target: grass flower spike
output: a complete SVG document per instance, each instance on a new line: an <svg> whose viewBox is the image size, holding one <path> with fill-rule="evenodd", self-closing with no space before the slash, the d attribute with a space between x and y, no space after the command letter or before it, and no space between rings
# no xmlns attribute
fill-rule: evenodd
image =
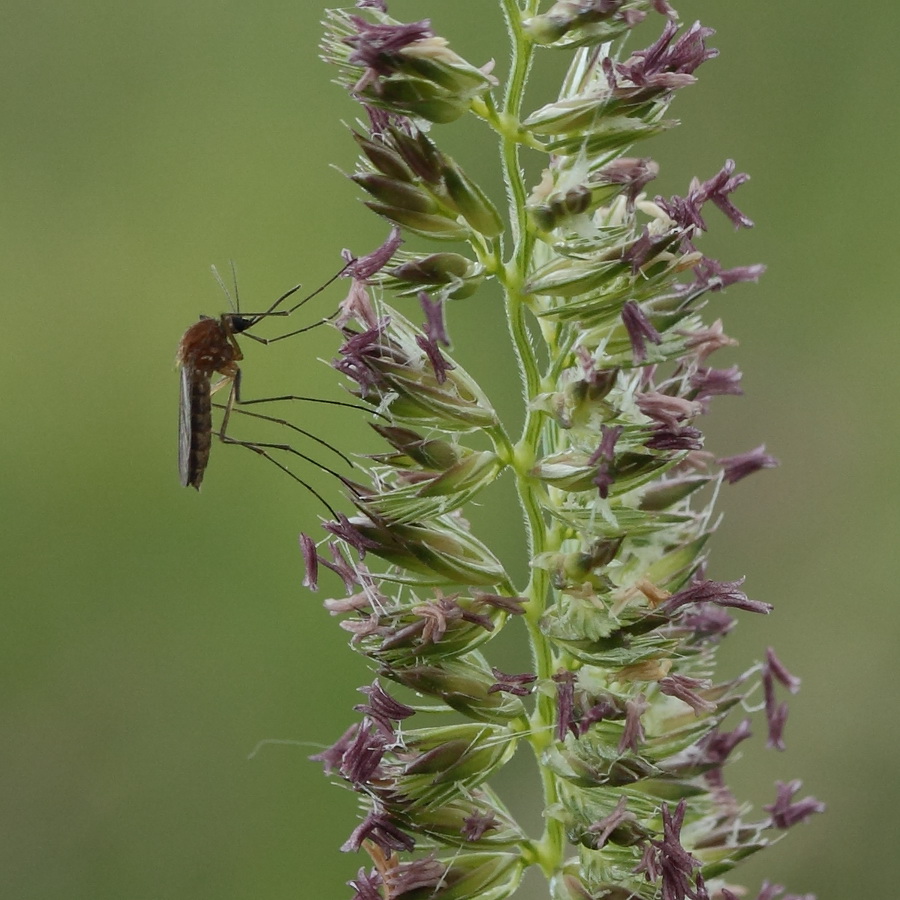
<svg viewBox="0 0 900 900"><path fill-rule="evenodd" d="M504 83L489 64L467 61L426 20L404 23L390 17L385 0L360 0L355 9L328 11L322 55L363 110L351 134L360 158L350 176L391 230L385 245L349 264L350 290L335 319L343 342L334 365L354 394L377 414L372 426L385 444L350 487L351 510L326 523L324 539L300 538L311 589L327 568L343 588L324 603L374 671L354 724L317 758L330 776L358 792L361 812L342 849L367 855L351 885L355 900L500 900L513 895L529 866L544 872L552 900L731 900L752 895L729 881L734 865L823 808L794 781L778 783L772 803L756 814L732 795L723 776L730 755L752 732L740 710L764 709L770 747L783 748L787 708L781 695L800 685L771 649L736 679L716 675L717 648L741 616L768 614L772 605L745 592L743 580L715 581L705 575L718 489L777 463L763 448L716 459L699 426L715 397L742 393L740 369L711 363L717 351L735 346L717 316L718 292L761 276L759 264L725 269L699 249L703 234L719 213L739 229L753 224L734 202L746 178L730 160L674 197L652 193L658 163L633 151L639 142L674 126L668 106L715 54L709 27L681 25L667 0L561 0L540 10L538 0L496 0L510 33L512 55ZM491 399L491 384L478 384L449 353L454 304L478 302L490 281L500 285L523 387L524 428L514 435ZM466 507L500 477L516 482L531 569L520 581L465 518ZM527 834L491 785L492 778L519 750L533 754L544 805L543 833ZM471 115L497 148L497 182L487 190L439 145L442 126ZM543 55L566 54L570 64L555 102L525 109L525 84ZM490 663L490 640L508 626L530 643L531 671L506 673ZM625 50L632 28L655 24L658 38L646 49ZM767 883L758 900L802 900ZM533 184L523 174L526 153L544 169ZM494 205L504 185L507 209Z"/></svg>

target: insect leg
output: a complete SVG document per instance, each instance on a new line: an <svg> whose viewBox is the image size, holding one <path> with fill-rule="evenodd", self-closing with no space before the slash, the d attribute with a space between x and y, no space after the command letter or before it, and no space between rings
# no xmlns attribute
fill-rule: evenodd
<svg viewBox="0 0 900 900"><path fill-rule="evenodd" d="M292 313L319 294L344 274L347 270L356 260L352 260L344 264L342 268L318 288L289 309L288 314ZM278 300L275 305L276 307L281 300Z"/></svg>
<svg viewBox="0 0 900 900"><path fill-rule="evenodd" d="M335 521L339 518L337 513L324 497L310 484L298 476L268 453L266 449L278 449L293 450L286 446L270 444L257 444L250 442L238 440L218 432L218 435L223 442L245 447L253 451L271 462L300 484L323 504Z"/></svg>
<svg viewBox="0 0 900 900"><path fill-rule="evenodd" d="M276 397L245 400L241 397L241 373L239 369L234 379L233 397L229 402L232 407L235 403L242 406L254 404L296 399L332 405L345 406L370 412L368 408L364 406L331 400L294 395L285 395ZM286 425L294 430L311 438L343 458L351 467L354 465L348 457L329 443L305 430L283 419L263 415L245 410L237 410L241 413L272 421L278 424Z"/></svg>
<svg viewBox="0 0 900 900"><path fill-rule="evenodd" d="M353 261L346 263L343 267L323 284L287 310L277 310L282 303L301 289L301 284L296 285L276 299L273 303L264 313L247 316L254 319L254 326L259 320L273 315L286 316L291 314L323 291L347 271ZM253 339L261 340L252 335L247 335ZM323 322L329 320L324 318Z"/></svg>
<svg viewBox="0 0 900 900"><path fill-rule="evenodd" d="M241 403L240 396L240 389L241 373L237 368L231 379L232 384L228 399L224 406L224 413L218 436L223 442L241 444L255 448L262 448L275 449L292 453L335 477L347 486L347 480L337 472L324 464L286 444L281 444L265 442L251 442L239 440L228 436L227 429L231 414L235 409L235 403ZM352 462L335 448L325 445L343 457L352 466ZM261 418L270 418L257 414L245 413ZM225 382L224 378L214 389L219 387ZM296 428L289 423L283 422L291 427Z"/></svg>
<svg viewBox="0 0 900 900"><path fill-rule="evenodd" d="M312 324L272 338L262 338L258 336L244 332L247 337L261 344L268 345L273 343L295 335L302 334L329 322L338 314L336 312L329 316L319 320ZM281 315L279 311L271 315Z"/></svg>
<svg viewBox="0 0 900 900"><path fill-rule="evenodd" d="M231 411L244 415L272 422L276 424L288 427L327 448L343 459L350 467L356 467L351 459L338 449L323 439L308 431L284 419L253 412L235 407ZM247 403L266 402L270 399L283 399L281 398L266 398L261 400L245 401L236 400L237 403ZM220 409L225 409L227 405L214 403L213 406Z"/></svg>
<svg viewBox="0 0 900 900"><path fill-rule="evenodd" d="M298 395L283 395L281 396L238 401L243 405L247 405L265 402L272 402L286 400L297 400L316 403L339 406L347 408L360 410L380 417L389 422L390 418L372 407L341 401Z"/></svg>

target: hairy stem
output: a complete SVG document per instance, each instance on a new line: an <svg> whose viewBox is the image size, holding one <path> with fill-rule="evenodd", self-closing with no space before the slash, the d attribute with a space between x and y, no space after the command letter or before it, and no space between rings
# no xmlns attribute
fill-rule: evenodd
<svg viewBox="0 0 900 900"><path fill-rule="evenodd" d="M517 491L524 514L530 558L551 548L552 539L538 496L539 487L530 472L538 453L542 427L540 413L530 409L531 402L540 391L541 381L539 366L525 320L528 300L523 288L531 265L533 237L528 227L525 184L520 161L521 142L517 132L526 83L534 52L521 27L521 13L514 0L501 0L512 43L512 65L502 110L496 123L501 136L501 162L506 186L513 245L510 259L502 274L508 323L523 387L526 413L522 436L517 446L514 463ZM536 675L547 684L556 668L553 651L539 626L550 588L548 574L544 569L533 568L527 590L526 623ZM555 717L555 698L540 693L532 716L530 741L541 773L545 810L558 802L556 776L541 763L541 755L551 742ZM564 835L562 824L547 816L543 836L536 846L538 863L549 878L559 867L563 859ZM529 0L527 13L534 14L538 3Z"/></svg>

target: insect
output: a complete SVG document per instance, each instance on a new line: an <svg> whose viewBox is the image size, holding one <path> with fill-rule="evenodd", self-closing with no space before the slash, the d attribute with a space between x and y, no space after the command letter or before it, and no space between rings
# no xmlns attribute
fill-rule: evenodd
<svg viewBox="0 0 900 900"><path fill-rule="evenodd" d="M352 407L356 405L331 400L293 395L247 400L241 399L241 370L239 364L244 358L235 336L242 334L261 343L268 344L312 329L326 322L327 318L279 336L266 339L249 333L249 329L267 317L289 315L326 288L346 270L346 266L322 286L290 308L281 309L282 304L300 289L299 284L283 294L264 312L251 314L233 312L214 317L203 316L185 332L179 344L176 361L181 370L181 384L179 430L179 470L182 484L199 490L209 459L213 435L217 434L223 442L242 445L267 458L310 491L334 514L330 506L314 488L271 456L268 450L280 450L290 452L318 466L346 483L344 478L326 466L288 445L238 440L227 435L227 427L232 411L284 425L314 440L336 453L352 466L352 460L323 440L286 420L238 409L234 406L282 400L300 400ZM213 432L212 407L225 409L219 432ZM230 387L226 404L214 404L211 396L226 385ZM215 374L222 377L213 384Z"/></svg>

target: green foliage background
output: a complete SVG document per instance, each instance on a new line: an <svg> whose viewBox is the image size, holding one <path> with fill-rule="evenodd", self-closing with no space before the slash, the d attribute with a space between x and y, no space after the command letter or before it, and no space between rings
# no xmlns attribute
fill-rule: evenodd
<svg viewBox="0 0 900 900"><path fill-rule="evenodd" d="M313 531L322 509L273 468L238 448L216 447L202 494L180 489L175 472L177 380L172 361L178 337L201 311L215 315L225 303L207 268L237 260L244 308L257 310L299 279L315 286L336 270L342 246L366 253L387 233L333 167L351 169L354 151L341 122L356 115L317 58L319 3L158 0L150 4L6 0L0 13L0 263L3 315L0 507L4 596L0 690L0 894L13 900L227 900L349 896L343 883L361 863L337 852L356 819L351 797L325 783L307 745L271 744L246 757L263 738L327 744L344 729L366 674L316 597L302 590L297 531ZM892 93L900 72L893 36L900 28L900 6L876 1L852 8L833 0L769 4L681 0L681 16L713 26L722 56L700 69L701 81L675 102L683 127L638 149L662 162L661 192L683 191L691 175L710 176L729 155L755 178L737 197L758 228L736 236L718 214L704 248L728 265L765 261L771 269L759 287L741 286L714 298L712 311L740 341L747 397L719 399L710 422L712 447L724 455L766 442L783 466L725 491L711 574L726 580L747 573L749 594L777 605L767 621L746 616L722 655L726 671L739 672L771 642L806 683L792 707L786 754L763 751L760 736L732 773L741 795L768 803L773 779L798 777L831 808L740 871L753 890L765 875L821 899L892 895L897 883L894 679L897 674L897 306L891 269L896 258L897 117ZM309 339L246 349L246 395L294 392L341 397L328 367L336 336L316 333ZM514 407L516 386L495 294L455 304L449 320L459 355L502 407ZM497 4L483 0L395 0L399 17L427 17L470 60L505 59ZM337 444L363 452L376 446L358 413L304 407L291 414ZM522 558L509 495L501 487L474 519L516 566ZM488 179L495 152L481 130L442 131L472 174ZM525 760L508 779L525 817L537 815Z"/></svg>

